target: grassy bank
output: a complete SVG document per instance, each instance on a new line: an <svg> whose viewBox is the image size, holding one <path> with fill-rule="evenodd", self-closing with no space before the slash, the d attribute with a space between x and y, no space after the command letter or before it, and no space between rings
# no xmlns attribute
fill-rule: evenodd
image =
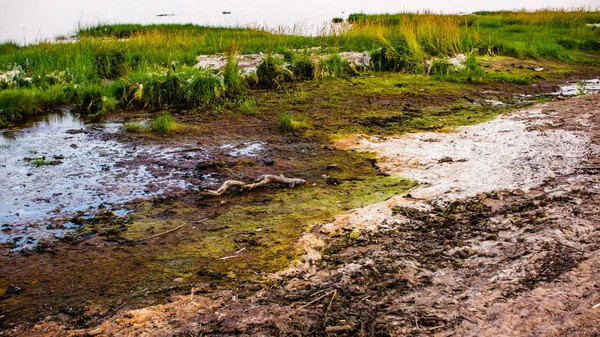
<svg viewBox="0 0 600 337"><path fill-rule="evenodd" d="M317 36L303 36L301 27L290 34L253 28L213 28L190 25L136 25L128 24L90 27L80 30L75 43L44 43L23 47L10 43L0 44L0 66L3 72L0 82L0 125L65 104L75 104L81 113L93 115L117 109L157 109L177 107L201 111L208 106L226 101L241 101L248 89L260 87L280 87L283 83L349 75L353 73L342 60L333 58L326 62L313 62L307 52L290 52L294 50L320 47L315 53L332 53L344 51L369 51L372 57L367 71L398 71L435 76L440 80L482 82L487 80L520 81L526 84L526 80L499 75L489 76L480 68L477 57L484 55L502 55L520 58L551 59L570 63L600 65L600 59L589 55L600 53L600 27L592 25L600 22L600 12L576 11L545 11L531 12L479 12L468 16L424 14L369 15L352 14L341 29L330 29ZM286 55L286 59L267 58L258 69L257 75L242 78L232 57L223 74L194 68L198 54L231 53L280 53ZM458 53L470 55L459 74L445 58ZM292 65L284 68L284 62Z"/></svg>

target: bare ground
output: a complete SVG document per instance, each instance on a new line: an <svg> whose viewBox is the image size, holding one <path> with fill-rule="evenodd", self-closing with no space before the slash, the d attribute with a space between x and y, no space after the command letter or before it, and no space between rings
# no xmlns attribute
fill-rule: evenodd
<svg viewBox="0 0 600 337"><path fill-rule="evenodd" d="M57 320L42 322L31 328L13 328L0 335L39 336L95 335L104 336L164 336L239 335L262 336L324 335L395 336L599 336L600 300L598 273L600 269L600 220L597 215L600 207L600 159L597 149L600 142L600 94L548 103L515 113L499 122L510 121L521 136L506 142L487 140L496 146L506 146L522 140L533 140L533 152L514 155L507 149L507 160L486 162L492 167L484 176L471 175L472 179L483 183L456 190L469 178L451 179L468 169L483 155L494 157L494 149L448 159L434 156L419 163L379 158L384 170L425 180L424 186L410 194L350 212L330 223L315 227L299 240L307 253L298 264L259 282L250 282L228 290L213 289L200 283L188 294L173 296L169 303L137 310L123 309L95 328L75 330ZM384 145L403 141L403 137L376 140L382 151L391 149ZM439 134L439 144L451 143L452 134ZM481 135L482 125L463 130ZM528 165L516 165L524 157L533 157ZM433 178L424 174L427 169L438 173ZM499 183L486 188L490 178ZM451 165L466 165L453 170L447 170ZM536 156L552 156L551 161ZM376 144L368 141L363 148ZM494 130L498 137L505 133Z"/></svg>

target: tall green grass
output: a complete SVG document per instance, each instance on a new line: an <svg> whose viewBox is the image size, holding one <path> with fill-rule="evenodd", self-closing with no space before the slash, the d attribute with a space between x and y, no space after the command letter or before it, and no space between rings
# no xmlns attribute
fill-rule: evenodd
<svg viewBox="0 0 600 337"><path fill-rule="evenodd" d="M80 111L89 114L124 108L154 110L172 106L206 106L224 99L233 99L243 95L248 86L277 87L294 80L317 80L324 77L340 77L354 72L348 63L336 57L317 62L311 53L290 50L321 47L321 52L344 51L371 51L371 69L383 71L423 72L424 60L439 59L458 53L486 55L503 55L521 58L543 58L600 65L599 58L586 57L587 53L600 53L600 28L587 24L600 23L600 12L580 10L543 10L531 12L479 12L472 15L438 15L426 12L389 15L352 14L348 19L349 24L337 24L336 28L315 36L301 35L302 29L296 29L294 34L257 28L212 28L193 25L102 25L81 29L78 33L79 41L71 43L41 43L24 47L11 43L0 44L0 73L15 69L20 70L18 78L10 84L0 84L0 121L6 122L62 104L75 104ZM291 57L285 67L282 60L270 55L259 67L256 74L246 78L241 77L235 54L258 53L285 53ZM228 53L228 61L222 76L193 68L200 54ZM455 74L441 75L442 69L434 69L441 78L456 78Z"/></svg>

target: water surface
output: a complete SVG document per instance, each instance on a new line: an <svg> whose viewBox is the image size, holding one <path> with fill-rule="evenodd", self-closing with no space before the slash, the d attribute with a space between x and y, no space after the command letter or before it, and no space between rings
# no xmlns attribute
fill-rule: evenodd
<svg viewBox="0 0 600 337"><path fill-rule="evenodd" d="M29 239L33 242L42 234L53 227L55 219L68 219L78 213L93 214L99 208L109 208L139 198L148 198L162 193L166 190L184 189L188 187L180 175L185 172L163 171L157 175L157 161L167 159L173 149L151 145L135 147L108 139L104 135L120 130L121 125L116 123L96 124L87 125L68 111L45 116L43 120L19 127L6 129L0 132L0 175L2 182L0 193L0 225L4 228L0 235L0 242L11 241L18 244Z"/></svg>

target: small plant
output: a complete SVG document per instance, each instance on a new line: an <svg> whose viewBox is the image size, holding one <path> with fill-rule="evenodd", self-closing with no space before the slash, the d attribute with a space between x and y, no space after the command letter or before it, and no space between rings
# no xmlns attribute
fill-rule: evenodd
<svg viewBox="0 0 600 337"><path fill-rule="evenodd" d="M250 99L245 99L240 101L239 105L239 109L241 113L247 116L252 116L256 114L257 106L257 104L254 98L248 98Z"/></svg>
<svg viewBox="0 0 600 337"><path fill-rule="evenodd" d="M308 125L303 121L296 120L292 115L288 114L284 114L280 116L280 117L277 125L279 130L283 132L293 132L302 130L308 128Z"/></svg>
<svg viewBox="0 0 600 337"><path fill-rule="evenodd" d="M335 17L332 19L332 23L343 23L344 21L344 19L339 17Z"/></svg>
<svg viewBox="0 0 600 337"><path fill-rule="evenodd" d="M304 90L301 88L295 92L294 95L296 99L295 103L299 104L303 104L307 103L308 99L308 93Z"/></svg>
<svg viewBox="0 0 600 337"><path fill-rule="evenodd" d="M148 130L148 126L138 122L132 122L130 123L126 123L123 125L123 129L127 132L136 133L142 133L147 131Z"/></svg>
<svg viewBox="0 0 600 337"><path fill-rule="evenodd" d="M575 85L577 86L577 91L576 95L579 96L584 95L588 92L586 90L586 86L584 82L579 82Z"/></svg>
<svg viewBox="0 0 600 337"><path fill-rule="evenodd" d="M164 134L175 132L181 127L175 120L168 112L165 112L152 121L150 128L153 132Z"/></svg>
<svg viewBox="0 0 600 337"><path fill-rule="evenodd" d="M39 167L46 164L45 157L46 156L41 156L43 157L29 158L24 158L24 160L28 162L32 165L36 167Z"/></svg>
<svg viewBox="0 0 600 337"><path fill-rule="evenodd" d="M288 114L284 114L280 116L280 117L277 125L280 131L285 132L292 131L292 116Z"/></svg>

